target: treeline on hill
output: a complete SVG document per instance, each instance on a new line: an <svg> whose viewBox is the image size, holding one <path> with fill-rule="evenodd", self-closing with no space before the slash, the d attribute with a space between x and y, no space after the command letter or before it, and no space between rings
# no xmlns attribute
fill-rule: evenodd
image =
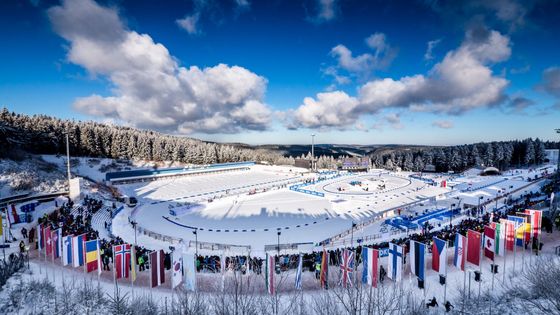
<svg viewBox="0 0 560 315"><path fill-rule="evenodd" d="M395 150L389 153L371 154L372 162L374 166L390 169L400 168L407 171L420 171L424 170L426 165L434 165L437 172L443 172L452 171L459 172L471 167L487 167L492 166L502 170L513 167L537 165L545 162L546 157L545 152L545 148L558 148L558 143L552 142L544 142L538 139L533 139L529 138L524 140L478 143L473 144L444 147L434 147L421 150L413 150L407 149L399 150Z"/></svg>
<svg viewBox="0 0 560 315"><path fill-rule="evenodd" d="M246 161L265 161L276 164L294 164L293 159L284 157L276 152L260 149L240 148L234 146L205 142L191 138L167 135L152 131L92 122L86 122L60 119L42 115L31 116L10 112L7 108L3 108L0 113L0 156L6 157L15 150L23 150L30 153L39 154L66 154L65 132L69 133L70 152L74 156L103 157L118 159L124 158L128 159L132 158L153 161L175 161L184 163L201 164Z"/></svg>

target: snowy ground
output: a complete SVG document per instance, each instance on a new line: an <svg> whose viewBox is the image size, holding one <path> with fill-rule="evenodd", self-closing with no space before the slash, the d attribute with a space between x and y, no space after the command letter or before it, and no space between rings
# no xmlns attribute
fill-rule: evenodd
<svg viewBox="0 0 560 315"><path fill-rule="evenodd" d="M327 179L304 187L304 189L325 194L321 197L287 189L288 184L305 178L287 168L273 168L265 166L254 166L250 170L206 175L174 178L142 183L118 185L123 194L137 196L141 204L133 211L128 209L117 215L113 223L113 233L130 242L134 235L128 217L137 222L143 234L151 231L158 247L162 247L161 236L169 237L177 244L180 240L187 246L194 247L197 240L192 231L197 229L198 242L243 246L248 246L253 254L263 255L266 246L273 247L277 244L318 243L349 228L353 222L358 222L374 217L387 210L450 192L449 189L435 187L414 179L376 170L366 174L348 175ZM179 216L171 215L170 210L181 210L191 207ZM251 195L246 193L253 190L258 193ZM281 232L279 241L277 232Z"/></svg>

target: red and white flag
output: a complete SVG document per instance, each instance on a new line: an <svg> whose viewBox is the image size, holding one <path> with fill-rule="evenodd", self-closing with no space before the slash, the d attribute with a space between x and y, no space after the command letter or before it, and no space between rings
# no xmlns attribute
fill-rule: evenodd
<svg viewBox="0 0 560 315"><path fill-rule="evenodd" d="M467 238L461 234L457 233L455 239L455 243L454 266L458 268L463 271L465 270L466 251L467 245Z"/></svg>
<svg viewBox="0 0 560 315"><path fill-rule="evenodd" d="M129 277L129 273L131 261L131 247L128 243L123 245L117 245L113 247L114 255L114 267L116 279L127 278Z"/></svg>
<svg viewBox="0 0 560 315"><path fill-rule="evenodd" d="M486 226L484 228L484 256L492 260L494 260L495 245L495 229L494 229L490 227Z"/></svg>
<svg viewBox="0 0 560 315"><path fill-rule="evenodd" d="M504 227L505 225L505 249L508 251L514 251L515 241L515 222L504 219L499 220Z"/></svg>
<svg viewBox="0 0 560 315"><path fill-rule="evenodd" d="M154 251L149 254L150 259L151 279L151 287L157 287L165 282L164 261L164 253L162 249L158 251Z"/></svg>
<svg viewBox="0 0 560 315"><path fill-rule="evenodd" d="M47 227L43 229L43 235L45 246L45 255L48 256L52 255L53 250L53 246L52 239L51 230L50 226L47 226Z"/></svg>
<svg viewBox="0 0 560 315"><path fill-rule="evenodd" d="M472 230L468 230L467 233L467 239L468 243L467 252L467 262L469 262L477 266L481 265L480 264L480 253L482 238L481 233Z"/></svg>
<svg viewBox="0 0 560 315"><path fill-rule="evenodd" d="M342 274L341 281L343 287L353 286L352 285L352 277L354 269L354 252L347 249L346 248L343 252L342 256L342 263L340 267L341 269Z"/></svg>
<svg viewBox="0 0 560 315"><path fill-rule="evenodd" d="M531 220L532 236L534 239L538 239L541 233L542 212L543 211L537 210L526 209L525 212L526 213L530 215L531 215Z"/></svg>

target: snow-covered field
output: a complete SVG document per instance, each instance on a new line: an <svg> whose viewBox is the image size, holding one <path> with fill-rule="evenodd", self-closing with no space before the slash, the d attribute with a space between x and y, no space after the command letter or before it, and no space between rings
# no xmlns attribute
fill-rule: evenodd
<svg viewBox="0 0 560 315"><path fill-rule="evenodd" d="M319 243L348 229L353 223L376 217L386 211L449 193L449 189L432 186L406 176L379 170L364 174L344 174L304 186L305 189L325 196L317 196L288 189L291 184L300 183L311 175L302 175L287 167L273 167L256 165L249 170L187 177L179 177L143 183L126 184L117 186L124 194L138 197L140 204L133 210L128 209L118 214L113 223L113 233L130 242L134 235L128 218L135 219L143 234L150 234L158 247L162 246L161 237L169 237L174 244L181 241L187 246L194 247L197 242L250 247L251 254L264 255L265 247L271 248L278 244ZM174 209L184 213L176 216L169 213ZM192 233L194 229L198 231L197 237Z"/></svg>

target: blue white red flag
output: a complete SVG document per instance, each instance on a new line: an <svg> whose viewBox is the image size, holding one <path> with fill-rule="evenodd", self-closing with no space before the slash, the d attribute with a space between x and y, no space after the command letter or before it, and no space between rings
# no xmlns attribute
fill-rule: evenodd
<svg viewBox="0 0 560 315"><path fill-rule="evenodd" d="M379 270L379 250L371 248L364 248L362 255L363 259L363 263L362 282L363 283L376 288L378 279Z"/></svg>
<svg viewBox="0 0 560 315"><path fill-rule="evenodd" d="M446 275L447 255L447 241L442 240L434 237L432 247L432 269L437 272L441 275Z"/></svg>
<svg viewBox="0 0 560 315"><path fill-rule="evenodd" d="M62 261L64 266L73 264L72 258L73 254L72 245L72 240L73 236L72 235L68 235L68 236L63 237L63 248L62 253L63 253L62 257Z"/></svg>
<svg viewBox="0 0 560 315"><path fill-rule="evenodd" d="M457 232L455 239L454 246L455 244L454 262L454 266L458 268L463 271L465 270L466 252L467 244L466 246L467 241L466 237L458 233Z"/></svg>

